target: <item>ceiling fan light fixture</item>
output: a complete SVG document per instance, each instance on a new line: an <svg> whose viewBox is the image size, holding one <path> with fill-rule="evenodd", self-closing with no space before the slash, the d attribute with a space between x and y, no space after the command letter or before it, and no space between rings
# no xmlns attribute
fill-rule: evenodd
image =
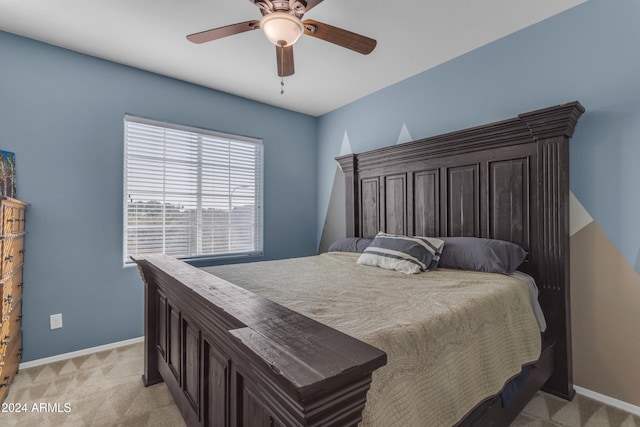
<svg viewBox="0 0 640 427"><path fill-rule="evenodd" d="M303 25L300 19L288 13L278 11L263 16L260 22L260 27L269 41L277 46L288 46L292 45L297 41L304 31Z"/></svg>

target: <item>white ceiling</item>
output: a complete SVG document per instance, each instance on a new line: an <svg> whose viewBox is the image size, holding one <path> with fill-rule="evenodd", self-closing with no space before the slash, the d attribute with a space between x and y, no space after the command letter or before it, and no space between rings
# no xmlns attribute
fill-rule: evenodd
<svg viewBox="0 0 640 427"><path fill-rule="evenodd" d="M295 45L295 75L285 78L285 92L282 96L276 70L275 49L258 29L200 45L187 41L185 35L261 17L258 8L247 0L0 0L0 29L58 46L303 113L319 116L387 86L428 69L460 55L581 3L587 0L404 0L400 1L326 0L307 13L303 19L312 19L368 36L379 41L376 50L366 56L305 35Z"/></svg>

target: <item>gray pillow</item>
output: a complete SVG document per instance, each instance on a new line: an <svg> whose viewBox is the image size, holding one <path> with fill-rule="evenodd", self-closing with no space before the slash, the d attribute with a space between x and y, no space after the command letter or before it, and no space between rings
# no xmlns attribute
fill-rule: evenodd
<svg viewBox="0 0 640 427"><path fill-rule="evenodd" d="M350 237L338 240L331 244L327 251L332 252L347 252L362 253L369 245L373 239L369 238Z"/></svg>
<svg viewBox="0 0 640 427"><path fill-rule="evenodd" d="M445 243L439 263L439 267L445 268L509 274L514 272L522 263L527 256L527 252L518 245L513 243L501 240L471 237L440 237Z"/></svg>
<svg viewBox="0 0 640 427"><path fill-rule="evenodd" d="M437 267L444 242L442 240L435 238L415 236L414 237L394 235L379 232L375 238L360 256L356 263L363 265L380 267L385 269L394 270L407 274L414 274L430 270Z"/></svg>

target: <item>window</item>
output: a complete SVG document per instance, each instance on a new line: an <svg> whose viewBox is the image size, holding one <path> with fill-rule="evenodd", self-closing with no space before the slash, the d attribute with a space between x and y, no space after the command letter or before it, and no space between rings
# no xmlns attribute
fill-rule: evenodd
<svg viewBox="0 0 640 427"><path fill-rule="evenodd" d="M261 254L263 230L262 213L262 178L263 148L261 140L223 134L206 130L158 122L127 115L125 119L124 180L124 261L129 264L131 254L163 253L182 258Z"/></svg>

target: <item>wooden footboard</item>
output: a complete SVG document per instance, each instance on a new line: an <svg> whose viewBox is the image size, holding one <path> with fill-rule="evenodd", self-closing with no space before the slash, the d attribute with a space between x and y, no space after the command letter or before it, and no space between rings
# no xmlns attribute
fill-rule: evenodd
<svg viewBox="0 0 640 427"><path fill-rule="evenodd" d="M187 425L222 426L354 426L360 422L373 371L386 363L386 354L375 348L198 269L164 255L135 256L145 284L145 363L143 381L146 386L165 381Z"/></svg>

